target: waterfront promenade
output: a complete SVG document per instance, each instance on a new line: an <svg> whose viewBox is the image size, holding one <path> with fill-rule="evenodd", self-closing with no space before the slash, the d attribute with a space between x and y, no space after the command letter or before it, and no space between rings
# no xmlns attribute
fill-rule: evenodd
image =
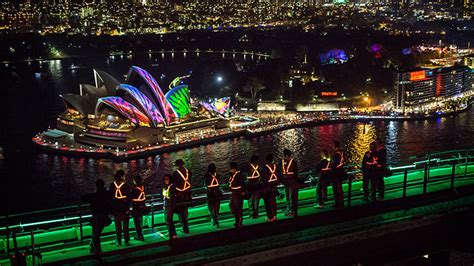
<svg viewBox="0 0 474 266"><path fill-rule="evenodd" d="M292 113L272 114L271 118L257 117L253 117L249 114L231 118L231 122L247 116L251 121L243 123L235 123L228 129L217 130L205 134L195 133L197 135L168 141L164 143L157 143L156 145L138 146L128 150L108 147L96 147L84 145L77 143L72 135L65 132L54 129L49 129L34 136L32 140L40 150L49 153L80 157L106 158L118 161L125 161L157 154L175 151L240 137L251 138L289 129L296 128L312 127L322 125L346 123L365 123L373 121L414 120L430 119L454 115L458 112L466 111L472 102L463 109L453 112L449 112L433 114L407 115L341 114L309 113L301 113L303 114Z"/></svg>
<svg viewBox="0 0 474 266"><path fill-rule="evenodd" d="M193 198L194 206L190 210L190 235L186 236L178 231L179 239L169 242L161 208L161 199L156 195L146 201L153 207L153 212L144 218L145 232L145 243L132 240L130 246L116 247L113 243L113 224L106 228L102 239L104 255L103 260L108 263L119 263L149 261L154 264L201 263L216 261L238 264L256 252L270 252L280 249L281 255L293 256L285 247L300 245L303 250L309 249L304 243L322 242L312 248L323 248L342 244L356 238L376 236L426 225L438 220L432 218L463 210L474 204L474 151L451 151L428 155L426 160L394 168L395 175L386 178L386 200L382 202L368 203L363 200L360 181L351 178L344 184L345 210L336 210L330 207L319 209L314 208L316 192L315 187L308 182L307 187L300 191L300 218L287 218L279 211L277 223L266 223L264 218L253 219L244 219L244 227L237 232L233 227L233 220L225 200L221 205L221 226L218 230L211 226L205 197L197 191ZM79 206L46 212L39 212L2 218L0 244L2 249L0 265L9 265L6 254L13 251L14 242L11 233L15 232L17 245L22 252L34 246L35 251L41 253L43 263L61 264L66 263L77 263L88 265L97 261L89 252L89 242L91 229L88 223L89 214L83 210L87 206ZM334 238L336 235L357 234L347 238ZM313 172L304 173L308 179L317 177ZM413 222L413 217L422 217L421 221ZM284 202L279 200L279 209L283 208ZM276 258L278 254L273 254L267 259ZM332 192L329 188L329 201L332 197Z"/></svg>

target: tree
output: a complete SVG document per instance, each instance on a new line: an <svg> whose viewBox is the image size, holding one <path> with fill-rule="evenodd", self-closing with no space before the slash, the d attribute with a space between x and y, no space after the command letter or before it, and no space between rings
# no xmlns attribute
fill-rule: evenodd
<svg viewBox="0 0 474 266"><path fill-rule="evenodd" d="M255 100L258 92L259 92L265 89L265 87L262 81L259 79L255 77L251 77L246 83L243 88L244 91L249 92L250 92L252 100Z"/></svg>

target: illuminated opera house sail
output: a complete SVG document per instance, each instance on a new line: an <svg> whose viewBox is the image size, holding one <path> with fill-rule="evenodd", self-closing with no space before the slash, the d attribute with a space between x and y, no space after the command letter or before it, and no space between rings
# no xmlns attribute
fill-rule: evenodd
<svg viewBox="0 0 474 266"><path fill-rule="evenodd" d="M136 66L131 66L126 78L123 84L107 73L99 70L94 70L95 85L80 84L80 94L66 94L61 96L66 107L65 111L59 115L57 125L59 129L72 134L77 142L89 145L125 148L132 148L165 143L167 139L174 139L184 134L192 135L195 130L200 132L228 127L230 121L226 118L230 104L230 98L223 98L210 103L197 102L194 104L190 95L190 88L179 78L173 80L169 87L169 91L164 93L155 78L145 70Z"/></svg>

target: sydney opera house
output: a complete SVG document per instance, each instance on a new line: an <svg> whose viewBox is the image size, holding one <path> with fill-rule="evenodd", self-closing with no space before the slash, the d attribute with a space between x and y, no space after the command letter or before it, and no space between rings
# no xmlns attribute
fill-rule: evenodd
<svg viewBox="0 0 474 266"><path fill-rule="evenodd" d="M138 147L174 142L182 136L197 134L229 127L230 123L228 118L229 114L230 98L224 98L211 102L192 101L189 88L182 78L177 78L168 86L166 94L152 75L140 67L132 66L127 74L125 82L121 83L109 74L99 70L94 70L95 85L80 84L80 94L69 94L61 95L66 109L57 119L57 129L73 134L75 141L82 144L101 147L115 147L128 149Z"/></svg>

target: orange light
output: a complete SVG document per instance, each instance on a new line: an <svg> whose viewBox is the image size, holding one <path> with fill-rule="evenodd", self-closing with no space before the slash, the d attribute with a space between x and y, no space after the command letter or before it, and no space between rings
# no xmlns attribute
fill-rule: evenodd
<svg viewBox="0 0 474 266"><path fill-rule="evenodd" d="M321 92L321 96L337 96L337 92Z"/></svg>
<svg viewBox="0 0 474 266"><path fill-rule="evenodd" d="M416 71L414 72L410 72L410 81L414 81L421 80L426 78L425 71Z"/></svg>
<svg viewBox="0 0 474 266"><path fill-rule="evenodd" d="M370 101L369 100L369 96L368 98L367 96L362 99L366 102Z"/></svg>

